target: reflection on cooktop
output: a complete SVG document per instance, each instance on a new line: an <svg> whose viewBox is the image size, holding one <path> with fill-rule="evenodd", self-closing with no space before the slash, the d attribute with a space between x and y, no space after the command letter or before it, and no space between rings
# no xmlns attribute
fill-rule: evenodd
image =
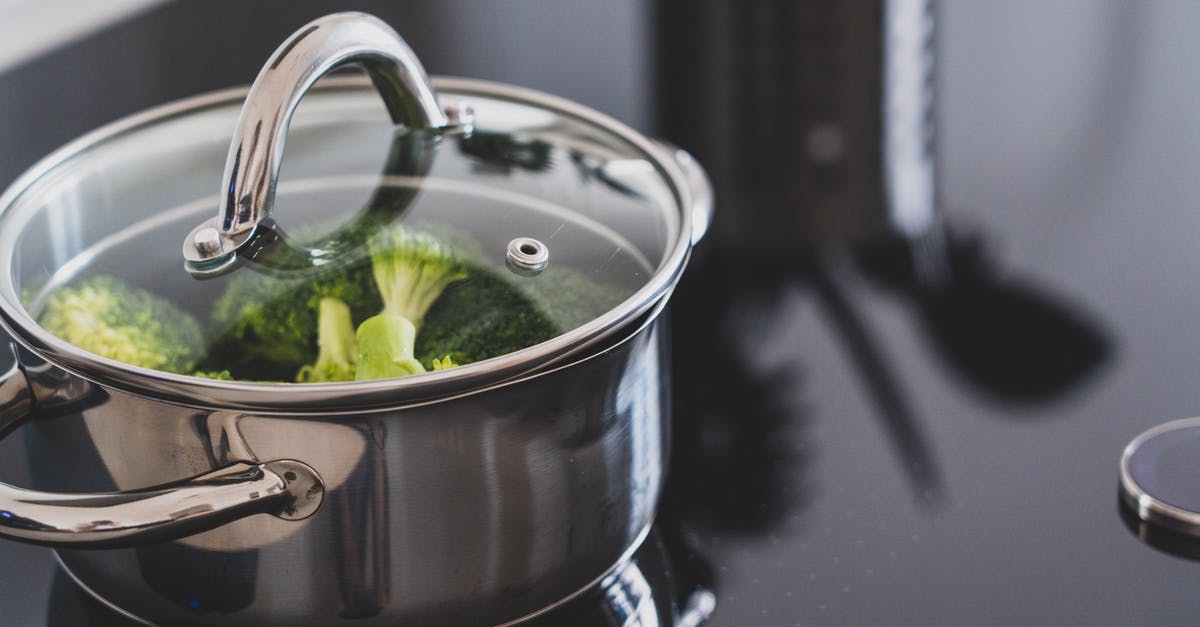
<svg viewBox="0 0 1200 627"><path fill-rule="evenodd" d="M1147 545L1164 553L1181 559L1200 563L1200 537L1187 535L1141 519L1124 499L1118 499L1118 514L1128 530L1141 541Z"/></svg>
<svg viewBox="0 0 1200 627"><path fill-rule="evenodd" d="M694 561L696 556L677 553L683 548L674 532L658 524L628 563L605 579L599 586L523 624L532 627L695 627L705 622L714 609L716 598L712 590L698 583L688 569L676 566ZM83 591L60 569L56 569L52 582L46 620L47 627L126 627L144 624L128 618L99 602Z"/></svg>

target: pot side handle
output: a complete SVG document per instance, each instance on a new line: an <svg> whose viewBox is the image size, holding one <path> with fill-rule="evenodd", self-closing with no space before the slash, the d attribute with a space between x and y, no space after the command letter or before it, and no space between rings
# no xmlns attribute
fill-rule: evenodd
<svg viewBox="0 0 1200 627"><path fill-rule="evenodd" d="M324 487L321 478L310 466L295 460L280 460L261 463L237 462L191 478L133 491L84 494L68 494L33 491L0 483L0 537L59 548L119 548L170 540L205 531L254 514L267 513L286 520L301 520L313 514L323 501ZM0 374L0 434L8 433L34 411L34 400L24 374L14 358L12 366Z"/></svg>

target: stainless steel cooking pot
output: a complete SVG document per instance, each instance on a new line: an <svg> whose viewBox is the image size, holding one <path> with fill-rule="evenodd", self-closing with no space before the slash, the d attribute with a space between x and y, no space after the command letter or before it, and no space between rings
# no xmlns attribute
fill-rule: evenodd
<svg viewBox="0 0 1200 627"><path fill-rule="evenodd" d="M134 618L164 624L494 624L521 621L605 578L638 545L652 521L666 460L669 413L663 308L708 220L712 202L704 174L690 158L579 105L528 90L471 80L429 79L396 32L366 14L337 14L310 23L280 47L249 90L231 90L172 103L109 125L57 151L18 180L0 199L0 307L6 329L22 348L0 382L0 429L24 440L32 486L0 485L0 536L54 547L65 570L90 594ZM349 383L295 384L213 380L140 368L89 353L45 331L36 320L49 292L96 273L110 274L157 292L200 316L239 273L256 272L292 277L362 249L343 226L373 217L382 207L392 220L470 235L483 262L531 287L557 267L568 267L622 290L620 303L586 320L560 320L564 330L554 338L504 355L429 374ZM346 63L360 63L370 78L317 79ZM286 235L318 224L339 226L308 239Z"/></svg>

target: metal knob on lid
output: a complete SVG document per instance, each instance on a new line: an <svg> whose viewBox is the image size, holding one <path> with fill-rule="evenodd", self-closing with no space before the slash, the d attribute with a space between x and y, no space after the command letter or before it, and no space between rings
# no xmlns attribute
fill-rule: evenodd
<svg viewBox="0 0 1200 627"><path fill-rule="evenodd" d="M313 21L282 44L260 72L247 95L227 157L221 185L221 203L217 217L196 227L187 237L182 248L188 271L197 276L214 276L232 267L238 251L250 241L257 227L271 215L286 136L291 118L303 95L323 76L338 67L356 62L365 69L383 99L393 122L412 129L437 130L470 127L473 113L469 107L442 108L426 74L413 52L394 30L374 16L353 12L330 15Z"/></svg>
<svg viewBox="0 0 1200 627"><path fill-rule="evenodd" d="M549 251L546 245L537 239L526 237L519 237L510 241L506 249L506 263L511 270L523 276L533 276L545 269L549 261Z"/></svg>

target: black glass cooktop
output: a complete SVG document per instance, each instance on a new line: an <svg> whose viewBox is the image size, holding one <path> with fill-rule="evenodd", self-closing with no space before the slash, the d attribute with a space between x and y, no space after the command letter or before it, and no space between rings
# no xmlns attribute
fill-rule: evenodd
<svg viewBox="0 0 1200 627"><path fill-rule="evenodd" d="M938 281L919 270L927 242L881 241L868 245L743 252L714 240L701 247L672 304L675 407L674 448L668 486L654 534L636 561L654 600L656 621L687 614L688 603L716 601L709 625L982 624L1194 625L1200 618L1198 552L1144 530L1118 507L1117 461L1126 442L1160 422L1200 414L1200 247L1199 115L1200 73L1195 71L1197 6L1163 1L1108 6L1082 1L1052 7L1029 0L996 7L946 3L939 14L939 155L944 224L938 229ZM104 621L56 570L49 550L0 542L0 616L12 625L88 625ZM626 624L607 597L553 618L564 624ZM0 444L0 478L17 483L24 476L22 454L11 439Z"/></svg>

